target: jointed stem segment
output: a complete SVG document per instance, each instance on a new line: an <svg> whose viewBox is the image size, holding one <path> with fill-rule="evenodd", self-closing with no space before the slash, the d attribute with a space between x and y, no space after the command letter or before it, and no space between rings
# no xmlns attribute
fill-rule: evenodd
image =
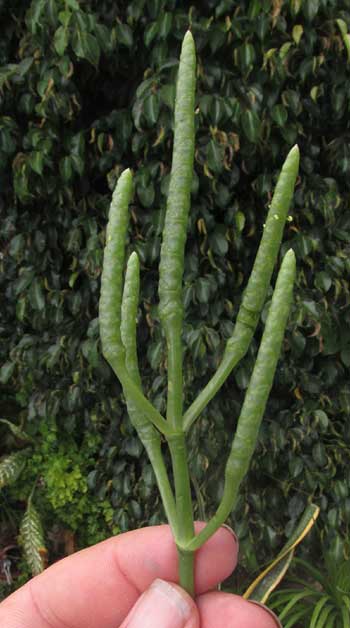
<svg viewBox="0 0 350 628"><path fill-rule="evenodd" d="M144 445L153 466L167 517L172 529L178 550L180 583L190 594L194 595L194 553L224 522L234 507L240 484L248 469L255 447L260 425L276 368L291 302L295 275L295 257L292 251L288 252L282 262L256 362L242 408L226 467L224 494L216 513L198 535L194 534L192 499L186 449L185 434L225 381L232 370L246 353L256 328L264 304L279 250L285 221L292 197L299 164L299 151L297 145L289 152L278 181L252 272L244 294L232 337L228 341L221 364L210 381L183 415L182 334L183 312L182 285L185 245L193 168L194 141L195 53L192 35L189 31L184 38L180 60L175 111L174 151L160 265L159 312L167 343L168 361L168 386L167 419L161 416L144 395L138 366L136 340L136 323L139 294L139 262L136 253L132 253L128 262L123 289L125 254L125 242L128 225L128 208L132 195L132 179L130 170L123 172L118 181L111 205L104 258L100 306L100 327L103 352L122 384L131 421ZM160 433L164 435L169 445L173 469L175 497L171 486L162 454Z"/></svg>

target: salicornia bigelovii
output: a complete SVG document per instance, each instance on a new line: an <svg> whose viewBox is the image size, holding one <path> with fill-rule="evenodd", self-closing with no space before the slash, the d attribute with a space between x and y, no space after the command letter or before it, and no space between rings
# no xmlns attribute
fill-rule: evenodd
<svg viewBox="0 0 350 628"><path fill-rule="evenodd" d="M140 269L136 251L130 255L125 272L125 244L128 227L129 206L132 196L132 173L126 169L119 178L111 203L104 256L99 316L103 354L122 384L130 419L146 450L153 467L167 517L173 533L179 556L179 582L190 594L194 596L194 553L225 521L234 507L240 485L248 469L256 445L259 429L273 380L291 304L295 274L295 255L290 249L282 261L256 361L244 401L226 467L224 493L216 512L197 536L194 531L192 500L186 448L186 433L247 351L262 311L281 243L285 222L292 198L299 165L299 150L295 145L287 156L278 180L253 268L243 296L232 336L228 341L221 363L212 378L187 410L183 412L183 349L182 345L184 256L193 169L195 129L194 122L196 58L192 34L188 30L183 41L178 73L176 93L173 156L159 269L159 312L167 346L168 392L166 418L144 396L138 364L136 338L136 321L139 297ZM165 437L170 449L175 487L171 485L161 449L161 434Z"/></svg>

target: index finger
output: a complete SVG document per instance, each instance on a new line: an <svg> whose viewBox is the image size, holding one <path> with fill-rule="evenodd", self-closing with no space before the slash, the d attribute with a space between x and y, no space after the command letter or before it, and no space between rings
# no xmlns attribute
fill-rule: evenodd
<svg viewBox="0 0 350 628"><path fill-rule="evenodd" d="M57 562L5 600L0 606L0 624L10 628L101 628L116 628L124 619L140 595L157 578L178 583L178 569L177 552L169 525L145 528L119 535ZM233 535L226 528L220 528L210 540L197 552L195 560L195 585L197 594L210 590L230 574L237 563L237 543ZM196 524L197 533L204 524Z"/></svg>

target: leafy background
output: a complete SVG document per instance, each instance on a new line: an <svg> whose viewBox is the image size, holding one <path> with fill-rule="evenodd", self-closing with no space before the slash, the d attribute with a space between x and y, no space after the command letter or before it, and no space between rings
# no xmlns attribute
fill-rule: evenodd
<svg viewBox="0 0 350 628"><path fill-rule="evenodd" d="M350 486L349 456L350 432L349 190L350 145L349 112L350 81L347 35L342 34L337 19L350 27L350 2L333 0L262 0L179 2L168 0L98 0L34 0L30 2L0 0L2 38L0 44L0 284L2 305L0 315L0 415L23 431L16 435L5 422L0 424L0 454L21 453L21 467L13 472L13 483L0 491L1 546L14 543L34 485L33 501L41 520L51 560L117 532L164 520L152 470L129 422L119 384L101 355L98 325L98 304L105 229L111 192L120 173L126 166L134 169L135 193L131 210L130 249L137 249L142 265L142 290L138 329L142 374L148 395L160 410L164 410L166 385L166 355L157 313L157 270L171 159L174 96L178 54L184 33L190 24L198 51L195 170L184 282L185 317L186 407L215 370L233 326L241 295L252 265L278 172L290 147L297 142L301 151L301 168L282 252L293 246L299 266L295 300L276 377L250 472L231 522L240 536L243 574L251 574L277 552L310 499L322 508L319 520L302 551L318 557L320 542L337 554L349 556ZM210 516L221 494L224 463L255 356L268 302L255 341L246 357L193 427L189 441L194 493ZM28 577L28 567L15 548L12 569L17 585Z"/></svg>

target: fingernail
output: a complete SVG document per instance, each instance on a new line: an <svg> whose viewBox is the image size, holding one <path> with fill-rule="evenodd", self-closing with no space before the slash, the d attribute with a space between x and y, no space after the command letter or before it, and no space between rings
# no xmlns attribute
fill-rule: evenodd
<svg viewBox="0 0 350 628"><path fill-rule="evenodd" d="M182 593L178 588L163 580L157 579L152 584L148 590L142 594L138 601L122 624L121 628L185 628L192 614L193 608L192 602L186 593Z"/></svg>
<svg viewBox="0 0 350 628"><path fill-rule="evenodd" d="M283 628L283 627L280 621L273 611L265 605L257 601L253 600L247 600L252 604L254 604L261 607L263 609L268 613L270 614L270 616L275 620L277 628Z"/></svg>
<svg viewBox="0 0 350 628"><path fill-rule="evenodd" d="M230 532L230 533L234 538L237 545L239 548L239 540L236 534L232 528L227 524L222 524L221 527L226 529L226 530Z"/></svg>

